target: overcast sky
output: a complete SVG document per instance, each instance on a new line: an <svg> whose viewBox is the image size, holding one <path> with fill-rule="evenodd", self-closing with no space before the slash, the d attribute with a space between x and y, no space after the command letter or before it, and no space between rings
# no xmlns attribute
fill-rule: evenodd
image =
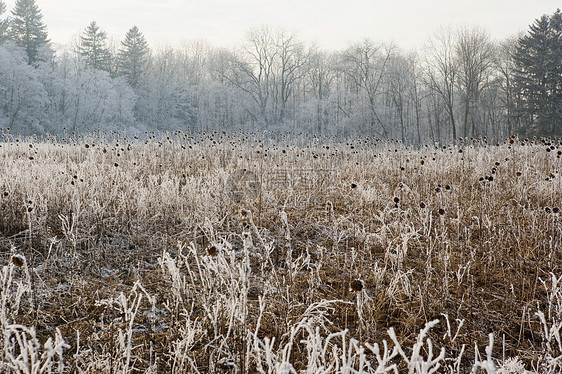
<svg viewBox="0 0 562 374"><path fill-rule="evenodd" d="M67 44L93 20L110 35L120 41L131 26L137 25L152 46L169 45L177 46L186 41L197 39L205 39L215 46L227 47L240 42L245 36L248 29L264 25L279 26L288 31L295 31L303 41L314 42L323 49L337 50L343 48L350 42L359 41L367 37L380 42L392 41L404 49L421 48L426 39L441 26L477 25L484 28L496 39L501 39L526 30L532 22L543 14L552 14L562 3L554 0L476 0L466 1L442 0L209 0L36 0L43 13L51 40L56 43ZM4 0L10 12L16 0Z"/></svg>

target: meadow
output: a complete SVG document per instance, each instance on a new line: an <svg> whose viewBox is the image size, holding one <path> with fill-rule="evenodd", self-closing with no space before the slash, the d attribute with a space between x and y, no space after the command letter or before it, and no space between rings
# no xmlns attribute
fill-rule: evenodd
<svg viewBox="0 0 562 374"><path fill-rule="evenodd" d="M495 145L480 139L462 139L454 146L407 147L398 142L364 137L346 141L311 136L213 132L193 135L178 133L143 140L116 134L34 140L4 135L0 148L0 371L8 373L431 373L556 373L562 371L562 224L561 143L553 140L509 138Z"/></svg>

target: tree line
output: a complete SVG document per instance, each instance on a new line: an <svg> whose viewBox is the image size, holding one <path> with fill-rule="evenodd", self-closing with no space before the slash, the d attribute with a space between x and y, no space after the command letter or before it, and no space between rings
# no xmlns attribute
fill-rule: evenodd
<svg viewBox="0 0 562 374"><path fill-rule="evenodd" d="M0 0L0 126L14 133L33 134L110 130L135 132L184 130L197 131L224 130L264 130L280 132L306 132L344 137L359 134L399 139L408 144L447 143L461 138L482 137L493 140L516 134L527 136L562 136L562 16L560 10L536 19L524 35L495 42L486 31L476 27L442 28L435 32L420 51L405 52L393 44L364 39L338 51L325 51L299 40L298 35L278 28L263 27L249 30L244 41L234 48L215 48L201 40L180 48L163 47L153 51L138 27L132 26L119 44L111 43L105 31L94 21L85 27L74 44L54 51L36 0L17 0L9 16L4 3Z"/></svg>

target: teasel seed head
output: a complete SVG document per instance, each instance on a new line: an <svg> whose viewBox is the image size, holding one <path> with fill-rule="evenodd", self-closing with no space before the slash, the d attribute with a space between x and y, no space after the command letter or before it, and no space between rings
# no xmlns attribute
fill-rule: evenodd
<svg viewBox="0 0 562 374"><path fill-rule="evenodd" d="M13 265L17 267L21 267L24 265L25 261L25 260L22 255L16 254L12 256L11 261Z"/></svg>
<svg viewBox="0 0 562 374"><path fill-rule="evenodd" d="M207 250L208 255L213 256L213 257L217 255L218 254L218 250L216 246L215 245L211 245Z"/></svg>
<svg viewBox="0 0 562 374"><path fill-rule="evenodd" d="M350 284L350 291L361 292L364 288L364 283L363 281L359 279L354 279Z"/></svg>

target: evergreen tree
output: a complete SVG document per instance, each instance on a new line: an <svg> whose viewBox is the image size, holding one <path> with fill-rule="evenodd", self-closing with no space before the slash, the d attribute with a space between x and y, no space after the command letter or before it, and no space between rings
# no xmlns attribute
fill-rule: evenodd
<svg viewBox="0 0 562 374"><path fill-rule="evenodd" d="M139 30L137 26L134 26L126 33L125 40L121 42L121 49L119 53L119 71L121 75L125 77L127 81L132 87L136 87L148 61L149 53L149 47L143 35Z"/></svg>
<svg viewBox="0 0 562 374"><path fill-rule="evenodd" d="M42 21L43 16L39 8L34 0L17 0L14 8L10 22L10 36L17 44L25 49L28 59L28 64L32 64L43 59L41 55L45 48L48 48L49 44L46 25Z"/></svg>
<svg viewBox="0 0 562 374"><path fill-rule="evenodd" d="M80 44L78 48L78 51L90 67L100 70L109 71L111 62L111 54L107 44L107 34L99 28L99 27L94 20L84 29L84 34L80 36Z"/></svg>
<svg viewBox="0 0 562 374"><path fill-rule="evenodd" d="M4 43L5 43L8 38L8 33L7 35L8 27L8 20L7 18L3 19L0 18L0 40L0 45ZM0 1L0 17L5 13L6 9L6 7L5 3L1 0Z"/></svg>
<svg viewBox="0 0 562 374"><path fill-rule="evenodd" d="M552 16L544 15L535 21L530 27L529 33L519 39L514 56L513 55L515 65L514 84L518 94L518 114L526 124L531 125L523 132L543 136L558 135L562 134L562 16L559 9Z"/></svg>

